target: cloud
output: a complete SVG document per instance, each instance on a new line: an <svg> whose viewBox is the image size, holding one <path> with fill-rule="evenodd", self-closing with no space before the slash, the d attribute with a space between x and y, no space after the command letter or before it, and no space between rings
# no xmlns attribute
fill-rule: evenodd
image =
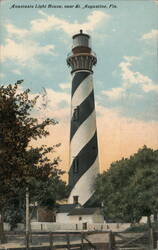
<svg viewBox="0 0 158 250"><path fill-rule="evenodd" d="M148 77L144 75L139 72L135 72L130 69L130 66L132 66L132 63L131 63L134 59L134 57L130 58L131 57L124 57L125 60L119 64L119 66L121 70L121 76L122 78L125 83L125 84L130 83L135 83L133 84L142 83L148 83L153 81Z"/></svg>
<svg viewBox="0 0 158 250"><path fill-rule="evenodd" d="M133 57L135 56L127 57L129 56L124 56L124 59L118 66L121 70L120 74L122 82L120 87L113 88L109 90L105 90L100 93L108 97L111 101L115 101L124 98L129 98L129 96L133 98L142 98L143 94L138 94L134 91L137 89L131 89L135 86L142 91L146 93L151 92L151 91L157 93L158 93L158 85L154 84L154 82L147 76L139 72L131 70L131 68L133 61L138 60L139 60L139 57Z"/></svg>
<svg viewBox="0 0 158 250"><path fill-rule="evenodd" d="M34 32L39 33L52 30L52 29L56 30L60 30L63 31L69 35L71 35L77 32L79 32L80 29L82 29L86 32L92 31L99 25L104 21L107 21L110 17L110 15L105 13L101 11L93 11L88 17L87 15L87 20L83 23L73 22L75 23L68 22L67 20L59 18L54 15L50 15L52 16L46 14L42 11L39 11L39 13L44 17L42 18L36 19L31 21L31 30Z"/></svg>
<svg viewBox="0 0 158 250"><path fill-rule="evenodd" d="M64 90L66 89L70 89L71 85L70 82L65 82L67 83L63 83L59 84L59 87Z"/></svg>
<svg viewBox="0 0 158 250"><path fill-rule="evenodd" d="M158 92L158 88L156 84L147 76L142 74L142 73L135 71L137 72L132 71L130 68L132 65L131 61L135 60L134 57L124 57L125 61L121 62L119 65L119 66L121 70L121 76L123 81L123 85L125 88L129 87L134 84L139 85L139 86L144 92L148 92L153 91Z"/></svg>
<svg viewBox="0 0 158 250"><path fill-rule="evenodd" d="M16 69L13 69L12 72L17 75L21 75L21 74L20 70Z"/></svg>
<svg viewBox="0 0 158 250"><path fill-rule="evenodd" d="M10 60L14 60L17 64L18 63L26 64L26 62L29 62L35 59L36 56L43 54L45 55L46 54L53 55L54 46L52 45L48 45L42 46L39 44L35 42L30 40L26 40L19 42L17 42L11 39L6 39L5 44L5 45L0 46L1 54L1 60L4 61L8 59Z"/></svg>
<svg viewBox="0 0 158 250"><path fill-rule="evenodd" d="M35 111L34 113L38 119L45 119L48 117L53 118L59 120L65 121L65 120L69 119L70 113L70 105L71 95L67 93L48 88L43 88L41 92L40 93L38 92L35 93L31 92L29 93L29 97L30 99L34 99L37 95L38 96L35 107ZM18 89L17 93L23 93L24 89L24 88L21 84L19 87L18 85Z"/></svg>
<svg viewBox="0 0 158 250"><path fill-rule="evenodd" d="M48 15L44 12L42 11L37 12L44 18L38 18L30 21L30 29L21 29L12 24L7 24L6 27L7 31L9 35L13 35L19 38L22 38L30 36L34 34L50 31L55 30L59 30L63 31L69 35L71 35L77 32L81 29L82 29L86 32L92 31L98 27L101 23L108 20L111 16L101 11L92 11L90 15L88 15L85 22L81 23L74 21L74 23L70 22L69 23L66 19L58 18L57 16L53 15Z"/></svg>
<svg viewBox="0 0 158 250"><path fill-rule="evenodd" d="M154 29L152 29L149 33L143 34L144 35L140 38L143 40L151 40L155 39L158 40L158 30Z"/></svg>
<svg viewBox="0 0 158 250"><path fill-rule="evenodd" d="M115 100L125 97L126 93L125 94L125 89L120 87L121 88L113 88L110 90L103 91L101 92L104 96L105 94L109 99L114 100Z"/></svg>
<svg viewBox="0 0 158 250"><path fill-rule="evenodd" d="M21 29L10 23L6 24L5 26L7 31L9 35L20 39L31 37L36 34L49 31L56 30L64 31L66 34L71 35L77 32L81 29L85 32L91 32L95 30L98 26L104 22L109 20L111 16L108 14L104 12L100 11L92 11L87 17L85 21L86 22L80 23L74 20L74 23L70 22L65 19L60 18L54 15L48 15L44 12L40 10L38 13L42 16L42 18L38 18L30 21L30 29ZM99 34L96 35L99 37Z"/></svg>
<svg viewBox="0 0 158 250"><path fill-rule="evenodd" d="M45 90L45 94L40 94L40 95L37 102L37 109L39 110L38 117L39 115L42 119L47 117L44 116L52 117L50 118L54 118L57 120L63 121L67 120L70 114L70 95L64 92L56 91L52 89L46 88ZM60 113L59 111L60 109Z"/></svg>
<svg viewBox="0 0 158 250"><path fill-rule="evenodd" d="M137 98L142 98L143 96L143 95L135 93L132 93L134 92L128 90L128 89L124 87L119 87L121 88L117 87L119 88L112 88L111 90L103 91L100 93L108 97L110 99L108 100L115 101L123 99L135 98L139 99Z"/></svg>
<svg viewBox="0 0 158 250"><path fill-rule="evenodd" d="M26 37L29 33L29 30L25 29L22 29L18 28L12 24L6 24L6 29L9 35L13 35L20 38Z"/></svg>
<svg viewBox="0 0 158 250"><path fill-rule="evenodd" d="M1 45L0 50L1 48L1 59L3 62L7 60L13 60L21 66L33 67L37 67L41 66L39 60L37 60L37 56L42 55L55 55L54 50L55 52L55 47L52 43L44 46L39 44L37 34L48 31L57 30L64 32L69 35L71 35L77 32L82 28L86 32L92 31L98 27L101 23L109 19L110 15L105 13L101 11L92 11L86 18L85 22L81 23L74 21L73 23L66 20L58 17L54 15L48 15L42 11L38 11L41 17L30 21L29 29L16 27L16 26L10 23L6 24L5 26L8 33L8 37L5 41L5 43ZM60 87L64 89L67 86L61 85Z"/></svg>
<svg viewBox="0 0 158 250"><path fill-rule="evenodd" d="M158 85L151 83L147 83L149 84L144 84L142 87L144 91L144 92L149 93L147 92L153 91L158 93Z"/></svg>
<svg viewBox="0 0 158 250"><path fill-rule="evenodd" d="M5 76L5 74L1 73L0 74L0 78L4 78Z"/></svg>
<svg viewBox="0 0 158 250"><path fill-rule="evenodd" d="M125 56L123 57L127 62L131 63L136 60L140 60L140 57L134 56Z"/></svg>

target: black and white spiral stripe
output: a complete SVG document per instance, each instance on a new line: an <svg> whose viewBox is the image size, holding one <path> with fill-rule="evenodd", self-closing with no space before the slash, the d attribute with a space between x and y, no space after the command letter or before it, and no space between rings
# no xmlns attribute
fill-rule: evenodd
<svg viewBox="0 0 158 250"><path fill-rule="evenodd" d="M79 196L79 202L82 206L89 200L92 195L93 191L93 183L95 178L99 171L98 154L97 134L96 127L96 119L94 98L93 83L93 77L91 72L85 71L78 71L74 73L72 82L71 111L72 109L71 121L70 144L70 162L69 179L69 183L71 188L71 192L69 198L69 203L73 203L73 196Z"/></svg>

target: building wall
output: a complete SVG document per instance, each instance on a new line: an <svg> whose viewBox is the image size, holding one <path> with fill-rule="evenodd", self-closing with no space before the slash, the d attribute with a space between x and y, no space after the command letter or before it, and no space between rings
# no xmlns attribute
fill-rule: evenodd
<svg viewBox="0 0 158 250"><path fill-rule="evenodd" d="M69 216L70 218L71 223L83 223L85 222L90 223L104 223L104 219L102 215L96 214L92 215L81 215Z"/></svg>
<svg viewBox="0 0 158 250"><path fill-rule="evenodd" d="M98 213L94 214L93 215L93 223L104 223L104 216L101 214L96 214Z"/></svg>
<svg viewBox="0 0 158 250"><path fill-rule="evenodd" d="M69 218L68 213L57 213L56 216L56 222L59 223L70 223L70 219Z"/></svg>
<svg viewBox="0 0 158 250"><path fill-rule="evenodd" d="M102 214L101 215L100 211L101 210L97 211L93 214L89 215L68 215L68 213L57 213L56 216L56 222L59 223L85 223L83 222L92 223L104 223L104 218Z"/></svg>
<svg viewBox="0 0 158 250"><path fill-rule="evenodd" d="M70 215L72 216L67 216L71 218L69 219L71 222L72 223L82 223L86 222L89 223L93 223L93 215L72 215L74 216Z"/></svg>

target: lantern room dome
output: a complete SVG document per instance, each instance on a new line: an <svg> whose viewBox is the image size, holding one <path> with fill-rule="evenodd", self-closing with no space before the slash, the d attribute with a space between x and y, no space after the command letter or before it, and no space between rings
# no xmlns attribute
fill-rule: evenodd
<svg viewBox="0 0 158 250"><path fill-rule="evenodd" d="M74 35L73 38L73 44L72 51L74 54L78 53L76 54L81 53L90 53L91 51L90 40L90 36L87 34L83 33L82 29L81 31L80 29L80 33Z"/></svg>

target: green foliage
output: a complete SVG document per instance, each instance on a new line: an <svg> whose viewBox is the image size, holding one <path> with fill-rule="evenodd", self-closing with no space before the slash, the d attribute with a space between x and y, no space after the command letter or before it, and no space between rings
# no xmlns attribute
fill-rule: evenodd
<svg viewBox="0 0 158 250"><path fill-rule="evenodd" d="M24 201L24 195L23 197L19 197L17 194L17 196L13 196L13 197L9 199L7 205L5 205L5 213L4 211L5 218L5 222L8 222L11 226L11 230L16 227L17 223L23 222L24 204L25 204Z"/></svg>
<svg viewBox="0 0 158 250"><path fill-rule="evenodd" d="M30 202L38 202L38 204L54 206L56 199L63 198L66 194L66 184L61 179L61 177L64 172L58 168L60 160L60 158L56 158L52 160L48 157L48 153L53 152L56 147L60 146L60 144L51 147L43 146L34 148L30 146L30 142L49 135L49 131L45 128L49 125L55 125L57 122L53 119L48 118L40 123L37 118L30 117L33 111L38 97L30 99L30 90L18 91L23 81L19 81L13 85L3 86L0 87L0 187L1 185L0 194L0 212L9 211L8 209L13 207L20 211L24 208L26 186L29 188L30 196ZM18 211L14 212L18 214ZM8 212L7 217L10 212Z"/></svg>
<svg viewBox="0 0 158 250"><path fill-rule="evenodd" d="M108 170L102 174L99 175L96 181L95 186L96 191L95 198L103 202L103 208L105 216L113 220L118 220L129 222L133 222L138 221L143 216L150 216L158 211L158 150L153 150L144 146L143 148L138 150L138 152L129 158L114 162Z"/></svg>

